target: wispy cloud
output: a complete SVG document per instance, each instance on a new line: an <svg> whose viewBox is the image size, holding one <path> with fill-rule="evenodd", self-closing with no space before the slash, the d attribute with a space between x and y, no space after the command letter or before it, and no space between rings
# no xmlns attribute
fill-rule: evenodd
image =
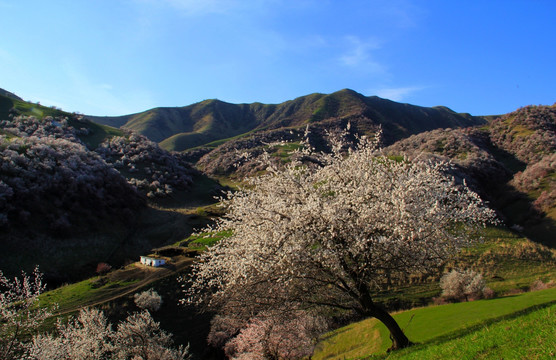
<svg viewBox="0 0 556 360"><path fill-rule="evenodd" d="M343 43L344 49L343 53L340 54L339 59L340 64L346 67L356 68L359 71L376 74L382 74L386 73L386 67L375 59L372 53L380 48L380 43L377 39L363 40L356 36L346 36Z"/></svg>
<svg viewBox="0 0 556 360"><path fill-rule="evenodd" d="M373 93L380 97L388 99L395 101L402 101L410 95L416 92L424 89L426 87L418 86L410 86L406 87L388 88L383 88L376 90L370 90L369 93Z"/></svg>
<svg viewBox="0 0 556 360"><path fill-rule="evenodd" d="M387 18L392 25L399 28L412 28L417 26L424 13L424 11L410 0L391 0L387 2L380 1L376 4L375 9L380 16Z"/></svg>
<svg viewBox="0 0 556 360"><path fill-rule="evenodd" d="M180 15L193 16L199 16L211 14L226 14L236 10L255 9L268 4L274 3L277 0L252 0L248 1L234 0L135 0L136 2L146 4L154 5L158 6L169 7L177 11Z"/></svg>
<svg viewBox="0 0 556 360"><path fill-rule="evenodd" d="M186 14L193 15L205 14L212 13L224 13L235 7L240 3L236 0L160 0L160 2L170 6Z"/></svg>

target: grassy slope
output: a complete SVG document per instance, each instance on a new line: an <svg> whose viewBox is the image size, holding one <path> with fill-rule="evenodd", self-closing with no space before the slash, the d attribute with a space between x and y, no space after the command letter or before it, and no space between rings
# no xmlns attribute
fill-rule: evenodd
<svg viewBox="0 0 556 360"><path fill-rule="evenodd" d="M556 287L552 289L493 299L414 309L393 315L408 336L413 342L427 344L439 344L468 334L472 331L480 329L487 323L492 323L514 313L525 310L534 306L556 302ZM325 359L350 359L364 357L374 353L383 353L391 345L386 328L375 319L368 319L361 322L352 324L334 331L325 337L318 347L313 357L314 360ZM438 358L460 358L456 357L435 357ZM411 357L415 358L429 358L427 357ZM519 332L512 336L519 336ZM406 358L402 356L393 358ZM431 351L427 353L435 353Z"/></svg>
<svg viewBox="0 0 556 360"><path fill-rule="evenodd" d="M56 314L63 314L73 312L83 307L107 302L134 292L154 282L166 277L171 276L189 266L193 260L183 256L173 258L172 265L158 268L154 268L142 265L136 262L116 270L110 272L106 275L95 277L75 283L62 286L53 290L48 291L40 296L40 306L57 306Z"/></svg>
<svg viewBox="0 0 556 360"><path fill-rule="evenodd" d="M42 105L14 99L9 97L0 95L0 120L7 119L10 109L14 108L22 115L34 116L38 118L41 118L45 116L65 116L69 114L62 111L54 108L42 106Z"/></svg>

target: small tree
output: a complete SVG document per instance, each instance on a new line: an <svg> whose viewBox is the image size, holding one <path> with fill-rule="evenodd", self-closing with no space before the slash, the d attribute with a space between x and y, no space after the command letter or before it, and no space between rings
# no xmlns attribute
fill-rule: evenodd
<svg viewBox="0 0 556 360"><path fill-rule="evenodd" d="M0 359L18 359L25 349L25 345L20 338L24 335L29 335L51 314L48 308L37 308L38 297L45 290L46 284L42 281L43 275L37 266L30 276L23 272L21 279L16 277L12 280L8 280L0 270Z"/></svg>
<svg viewBox="0 0 556 360"><path fill-rule="evenodd" d="M170 334L160 328L160 323L155 322L148 311L144 310L141 312L135 313L129 316L124 322L120 323L113 337L114 344L115 344L114 359L171 360L186 360L190 359L188 347L180 346L176 349L172 347L173 342Z"/></svg>
<svg viewBox="0 0 556 360"><path fill-rule="evenodd" d="M481 274L469 269L470 270L460 270L454 269L443 276L440 281L440 286L442 290L442 296L449 299L453 299L457 300L464 299L468 301L470 297L477 298L481 298L487 288L484 280Z"/></svg>
<svg viewBox="0 0 556 360"><path fill-rule="evenodd" d="M354 311L365 317L375 317L386 325L393 341L392 349L405 347L411 344L396 322L374 299L374 294L390 281L403 281L410 273L430 271L477 237L470 237L472 230L494 220L494 213L484 206L479 196L446 175L447 164L439 163L396 161L377 153L373 144L363 140L360 147L346 156L341 152L342 144L335 143L333 153L322 156L309 167L295 159L283 168L276 167L267 159L267 174L250 180L249 186L228 196L224 204L228 211L213 229L217 231L232 230L234 235L224 239L201 255L200 261L193 266L193 275L186 293L186 300L218 309L221 313L250 318L255 314L272 309L320 309L333 308ZM305 159L316 155L306 151L298 159Z"/></svg>
<svg viewBox="0 0 556 360"><path fill-rule="evenodd" d="M134 294L134 302L139 308L148 310L153 311L158 311L160 308L163 301L161 296L157 292L152 289L138 293Z"/></svg>
<svg viewBox="0 0 556 360"><path fill-rule="evenodd" d="M80 359L85 360L106 359L112 350L112 345L110 341L113 331L104 314L100 311L96 309L82 309L76 318L70 318L66 325L58 319L57 328L58 336L44 334L36 335L33 339L30 349L30 358L37 360L51 360Z"/></svg>
<svg viewBox="0 0 556 360"><path fill-rule="evenodd" d="M29 350L29 358L36 360L71 360L76 359L85 360L108 359L123 360L132 359L155 360L186 360L190 359L188 347L179 346L177 349L172 347L171 335L160 328L160 324L154 321L148 311L144 311L130 315L126 320L120 323L115 332L102 311L94 309L82 309L77 317L70 319L66 325L59 321L57 327L57 335L47 334L35 336Z"/></svg>

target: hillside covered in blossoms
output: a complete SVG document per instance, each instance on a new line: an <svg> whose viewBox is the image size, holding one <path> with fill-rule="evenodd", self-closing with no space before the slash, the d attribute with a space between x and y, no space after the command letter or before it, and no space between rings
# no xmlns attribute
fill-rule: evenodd
<svg viewBox="0 0 556 360"><path fill-rule="evenodd" d="M134 134L128 131L108 130L80 117L73 116L39 117L18 115L0 121L0 225L4 249L0 261L2 265L16 264L13 260L24 256L15 249L26 248L33 249L35 262L46 254L57 261L73 248L89 248L93 243L101 249L117 248L117 244L126 243L138 245L129 232L149 208L148 201L171 197L174 192L186 192L190 190L195 177L200 175L180 154L168 152L143 136ZM98 249L86 255L72 267L79 269L87 263L93 263L102 259ZM138 248L146 249L150 246L146 242Z"/></svg>

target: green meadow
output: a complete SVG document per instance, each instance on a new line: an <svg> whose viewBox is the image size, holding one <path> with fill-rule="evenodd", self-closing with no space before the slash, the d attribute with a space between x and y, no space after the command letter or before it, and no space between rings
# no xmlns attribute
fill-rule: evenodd
<svg viewBox="0 0 556 360"><path fill-rule="evenodd" d="M418 344L410 348L389 354L384 354L391 345L386 327L375 319L369 319L354 323L331 332L322 337L312 360L337 359L446 359L521 358L519 357L496 357L499 351L491 352L489 348L504 347L509 338L517 338L523 340L515 341L513 347L521 352L529 353L539 341L543 348L552 344L552 351L556 350L554 333L556 328L556 288L514 295L493 299L418 308L397 313L394 317L412 342ZM485 357L472 357L480 351L485 351ZM532 343L530 349L527 343L529 338ZM495 331L499 336L488 334Z"/></svg>

